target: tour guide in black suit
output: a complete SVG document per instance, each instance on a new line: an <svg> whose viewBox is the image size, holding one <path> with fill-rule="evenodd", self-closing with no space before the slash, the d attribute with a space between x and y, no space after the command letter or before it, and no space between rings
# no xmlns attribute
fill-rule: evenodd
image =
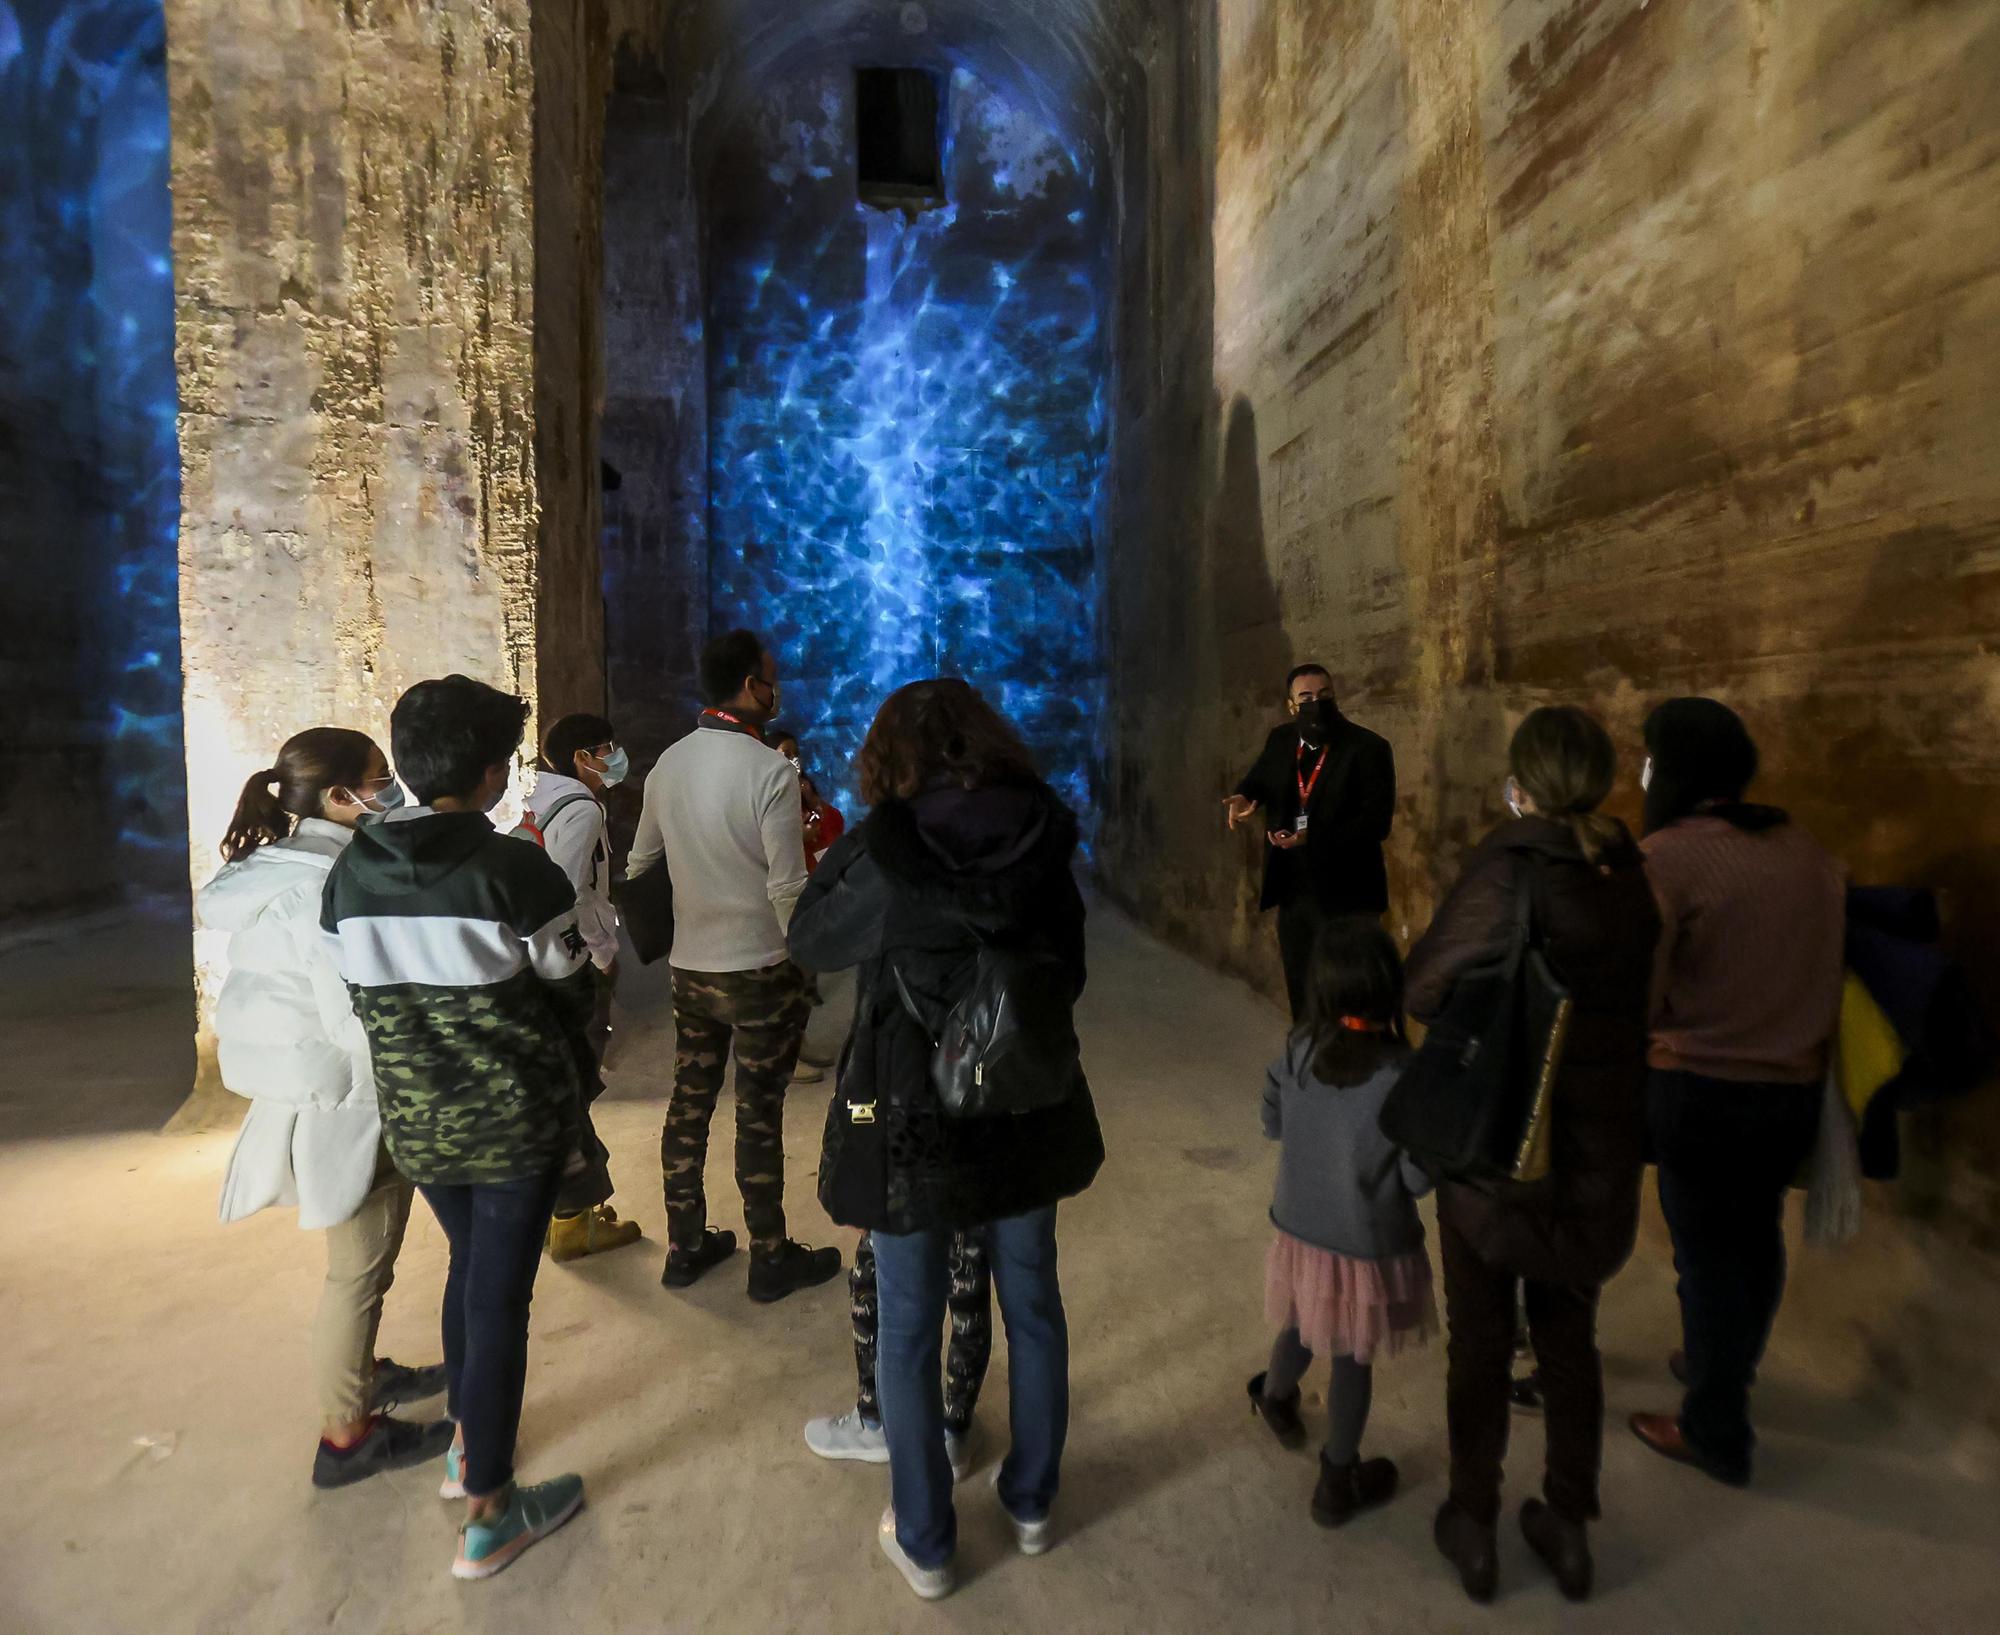
<svg viewBox="0 0 2000 1635"><path fill-rule="evenodd" d="M1345 718L1337 708L1328 671L1309 663L1293 670L1287 680L1287 709L1292 721L1273 730L1258 760L1226 805L1231 830L1262 810L1266 815L1267 844L1261 908L1277 908L1280 950L1294 1021L1304 1016L1306 975L1313 942L1320 924L1330 916L1356 914L1379 917L1389 906L1381 845L1389 834L1396 799L1393 754L1386 740Z"/></svg>

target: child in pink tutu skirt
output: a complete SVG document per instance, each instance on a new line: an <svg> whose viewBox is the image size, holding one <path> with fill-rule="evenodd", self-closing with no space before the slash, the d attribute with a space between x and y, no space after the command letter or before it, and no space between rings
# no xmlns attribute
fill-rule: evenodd
<svg viewBox="0 0 2000 1635"><path fill-rule="evenodd" d="M1329 1427L1311 1512L1322 1525L1335 1526L1394 1495L1398 1474L1392 1460L1359 1458L1370 1407L1374 1359L1430 1337L1437 1329L1430 1265L1415 1200L1430 1187L1427 1178L1379 1132L1380 1106L1410 1057L1402 1020L1403 969L1393 942L1374 922L1348 917L1327 922L1317 940L1309 973L1306 1017L1269 1073L1263 1099L1264 1133L1282 1144L1271 1217L1277 1230L1266 1265L1266 1314L1278 1331L1267 1370L1248 1381L1253 1410L1288 1449L1305 1445L1298 1384L1316 1353L1330 1357Z"/></svg>

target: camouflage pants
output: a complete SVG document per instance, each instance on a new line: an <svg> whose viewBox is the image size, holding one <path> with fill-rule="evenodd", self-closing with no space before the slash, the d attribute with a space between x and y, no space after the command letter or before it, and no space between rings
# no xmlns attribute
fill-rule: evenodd
<svg viewBox="0 0 2000 1635"><path fill-rule="evenodd" d="M952 1233L948 1254L950 1335L947 1346L944 1409L947 1429L962 1437L970 1427L990 1360L992 1337L990 1266L983 1237L977 1229ZM857 1244L849 1280L858 1382L857 1408L868 1422L879 1425L881 1418L877 1388L877 1339L879 1324L875 1258L871 1235L864 1233Z"/></svg>
<svg viewBox="0 0 2000 1635"><path fill-rule="evenodd" d="M775 1252L785 1237L783 1126L784 1099L797 1061L809 1012L802 972L788 961L759 971L705 973L673 969L672 982L677 1044L675 1084L662 1136L661 1156L670 1243L688 1249L700 1243L707 1221L704 1176L709 1131L733 1044L737 1063L735 1171L752 1252Z"/></svg>

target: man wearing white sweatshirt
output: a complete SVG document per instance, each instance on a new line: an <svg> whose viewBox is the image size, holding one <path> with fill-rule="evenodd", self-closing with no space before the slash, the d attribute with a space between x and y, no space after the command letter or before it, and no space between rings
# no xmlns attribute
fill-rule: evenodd
<svg viewBox="0 0 2000 1635"><path fill-rule="evenodd" d="M733 1045L736 1058L736 1174L751 1243L750 1298L765 1303L834 1278L842 1268L838 1249L811 1249L785 1236L782 1113L809 1015L804 974L788 958L785 932L806 878L797 775L791 764L764 741L764 730L779 710L778 663L755 634L737 630L710 643L701 655L700 676L705 705L695 731L667 750L646 780L643 813L628 865L630 879L666 866L673 886L674 936L671 960L677 1043L675 1084L661 1143L670 1248L661 1282L671 1288L687 1287L735 1251L735 1234L708 1226L703 1180L709 1129Z"/></svg>

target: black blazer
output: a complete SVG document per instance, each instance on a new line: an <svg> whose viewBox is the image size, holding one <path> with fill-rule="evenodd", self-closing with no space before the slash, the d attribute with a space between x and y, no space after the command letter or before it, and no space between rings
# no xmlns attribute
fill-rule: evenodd
<svg viewBox="0 0 2000 1635"><path fill-rule="evenodd" d="M1311 793L1307 846L1288 852L1267 844L1261 906L1267 910L1295 898L1310 897L1326 912L1382 914L1388 907L1386 870L1381 848L1390 831L1396 799L1393 754L1386 740L1342 716L1329 738L1325 765ZM1290 829L1297 823L1300 737L1296 726L1288 724L1273 729L1257 761L1236 791L1262 806L1270 829ZM1310 768L1315 754L1307 750L1305 765Z"/></svg>

